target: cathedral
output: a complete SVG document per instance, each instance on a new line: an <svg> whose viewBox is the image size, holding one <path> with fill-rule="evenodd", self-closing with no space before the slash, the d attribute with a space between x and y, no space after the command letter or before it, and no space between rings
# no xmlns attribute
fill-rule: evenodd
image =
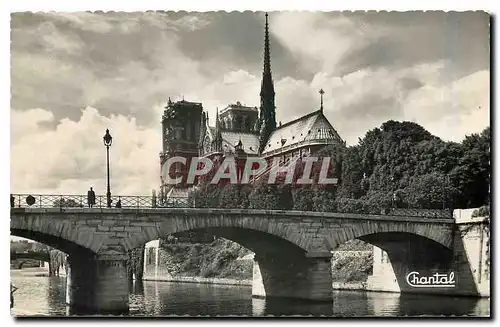
<svg viewBox="0 0 500 327"><path fill-rule="evenodd" d="M234 156L240 161L251 156L258 156L267 160L273 160L278 156L281 165L286 165L292 161L312 154L327 145L334 144L345 144L323 113L323 90L319 90L321 97L320 108L301 117L283 124L276 122L275 92L271 70L271 62L268 17L266 12L265 21L265 33L263 67L260 96L260 104L259 108L244 105L239 102L229 105L216 113L215 122L211 125L208 116L201 103L190 102L185 100L173 102L169 99L162 117L162 151L160 155L160 167L162 172L167 159L174 156L180 156L187 159L185 166L177 163L170 167L170 172L181 176L186 176L190 165L190 159L194 157L204 157L216 160L230 156ZM164 201L169 198L186 198L189 189L186 184L168 185L161 177L160 202Z"/></svg>

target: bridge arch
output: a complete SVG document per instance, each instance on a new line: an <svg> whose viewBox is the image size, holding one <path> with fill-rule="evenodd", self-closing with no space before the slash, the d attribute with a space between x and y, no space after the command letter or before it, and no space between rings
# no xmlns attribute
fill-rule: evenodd
<svg viewBox="0 0 500 327"><path fill-rule="evenodd" d="M28 263L29 258L24 258L26 259L19 259L17 260L17 264L15 265L17 268L18 269L23 269L23 266L27 263ZM42 261L44 260L36 260L38 261ZM46 262L47 262L49 261L44 261ZM36 259L31 259L34 260ZM15 260L14 262L16 262ZM12 262L11 263L12 265Z"/></svg>
<svg viewBox="0 0 500 327"><path fill-rule="evenodd" d="M15 219L11 219L10 226L11 235L25 238L45 244L68 254L79 252L88 252L94 254L98 252L102 245L102 237L94 234L93 230L87 230L76 225L73 220L56 219L50 215L28 215Z"/></svg>
<svg viewBox="0 0 500 327"><path fill-rule="evenodd" d="M356 239L364 240L375 245L373 240L375 235L402 234L418 236L439 244L446 248L451 249L453 245L453 239L451 231L452 226L437 226L431 222L427 223L423 222L422 223L396 222L388 222L367 221L354 224L343 224L338 228L327 228L326 240L329 249L333 250L339 245L351 240Z"/></svg>
<svg viewBox="0 0 500 327"><path fill-rule="evenodd" d="M50 256L49 252L35 251L37 252L19 252L21 253L15 252L11 252L10 257L11 260L24 259L29 259L42 261L49 262L50 260Z"/></svg>
<svg viewBox="0 0 500 327"><path fill-rule="evenodd" d="M242 245L255 252L259 251L268 252L274 250L269 246L265 246L271 244L280 249L286 248L295 252L305 253L309 250L313 240L308 234L297 232L297 226L274 221L268 218L225 216L210 216L197 219L182 216L178 217L171 217L166 221L154 227L144 227L141 232L131 234L129 237L123 240L123 246L128 251L138 247L150 241L165 237L168 235L180 232L199 230L208 230L214 234L234 241Z"/></svg>
<svg viewBox="0 0 500 327"><path fill-rule="evenodd" d="M11 230L12 234L44 243L69 254L72 275L71 300L79 305L88 305L90 297L95 300L93 306L100 309L113 307L115 302L126 306L128 302L128 288L124 281L126 252L149 242L168 235L193 230L210 230L215 234L232 240L255 252L253 296L290 297L314 300L331 300L331 283L328 278L331 274L330 251L340 244L352 239L365 239L371 242L382 242L391 258L399 276L403 276L410 268L422 271L434 269L433 261L420 262L415 255L408 260L400 254L410 253L419 240L424 240L430 244L437 244L448 249L452 248L454 219L438 219L407 216L365 215L360 214L244 209L173 208L11 208ZM395 235L415 235L407 242L390 239ZM108 296L102 298L97 290L106 286ZM84 250L90 255L71 255ZM401 251L402 245L407 250Z"/></svg>

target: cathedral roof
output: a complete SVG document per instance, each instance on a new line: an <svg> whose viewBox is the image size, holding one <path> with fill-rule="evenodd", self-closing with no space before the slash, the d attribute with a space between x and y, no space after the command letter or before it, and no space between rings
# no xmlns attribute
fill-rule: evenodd
<svg viewBox="0 0 500 327"><path fill-rule="evenodd" d="M254 112L258 112L258 109L255 107L253 107L242 105L239 101L235 104L231 104L226 107L227 108L222 109L220 113L221 115L227 112L228 111L235 111L233 110L241 111Z"/></svg>
<svg viewBox="0 0 500 327"><path fill-rule="evenodd" d="M250 133L230 131L221 131L222 137L222 150L225 151L229 150L230 151L234 151L237 144L241 141L243 145L243 149L246 153L251 154L257 154L259 146L259 136L254 133Z"/></svg>
<svg viewBox="0 0 500 327"><path fill-rule="evenodd" d="M190 190L186 188L182 188L172 187L168 193L167 194L167 198L171 199L182 198L188 198L189 192Z"/></svg>
<svg viewBox="0 0 500 327"><path fill-rule="evenodd" d="M338 134L322 113L320 109L282 125L277 127L275 131L271 134L263 152L264 156L270 154L273 152L279 152L293 147L298 146L302 143L311 143L315 141L327 143L327 142L334 141L343 142Z"/></svg>

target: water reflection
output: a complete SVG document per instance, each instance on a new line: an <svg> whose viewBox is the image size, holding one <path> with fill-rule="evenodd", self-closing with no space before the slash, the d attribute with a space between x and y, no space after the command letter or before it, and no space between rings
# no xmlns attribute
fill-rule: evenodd
<svg viewBox="0 0 500 327"><path fill-rule="evenodd" d="M430 296L426 295L345 291L334 291L333 303L315 303L293 300L251 298L251 287L240 286L155 282L133 283L130 295L130 315L141 316L169 316L173 315L204 316L280 316L299 315L352 317L357 316L380 316L463 315L485 316L489 315L489 299ZM66 315L65 294L66 282L64 277L27 277L13 276L12 281L20 289L16 292L15 305L11 312L16 315Z"/></svg>
<svg viewBox="0 0 500 327"><path fill-rule="evenodd" d="M483 316L489 314L489 301L477 300L465 297L428 296L426 301L422 301L422 297L417 294L401 294L397 312L401 315L440 315L444 314L450 316L459 316L470 315L474 316L481 315Z"/></svg>
<svg viewBox="0 0 500 327"><path fill-rule="evenodd" d="M400 294L396 293L382 293L384 292L376 293L370 293L366 293L366 300L368 312L370 312L376 316L393 316L395 312L399 312Z"/></svg>
<svg viewBox="0 0 500 327"><path fill-rule="evenodd" d="M264 312L260 315L265 316L293 316L297 315L304 316L312 316L316 317L323 316L333 316L333 307L331 302L315 302L291 299L267 298L264 301L265 307Z"/></svg>
<svg viewBox="0 0 500 327"><path fill-rule="evenodd" d="M66 311L66 277L47 277L48 281L47 293L46 297L48 306L50 312L58 312L64 310Z"/></svg>
<svg viewBox="0 0 500 327"><path fill-rule="evenodd" d="M369 311L368 298L368 292L346 291L341 291L335 290L333 293L333 315L336 316L350 317L359 316L374 315Z"/></svg>

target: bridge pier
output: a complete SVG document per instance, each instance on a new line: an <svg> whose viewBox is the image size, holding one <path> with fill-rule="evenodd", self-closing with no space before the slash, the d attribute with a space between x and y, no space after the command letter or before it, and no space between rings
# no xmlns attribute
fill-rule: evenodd
<svg viewBox="0 0 500 327"><path fill-rule="evenodd" d="M275 255L272 256L256 255L254 261L253 273L252 296L257 297L277 297L316 301L333 301L332 295L331 252L324 252L314 253L308 252L305 256L297 257L286 257Z"/></svg>
<svg viewBox="0 0 500 327"><path fill-rule="evenodd" d="M458 296L472 296L489 297L490 293L489 238L489 224L485 217L469 217L473 210L467 210L455 210L455 216L459 216L457 219L453 237L453 243L451 248L445 248L427 240L419 242L415 237L406 237L398 242L385 242L374 247L374 257L373 273L367 280L368 288L373 291L411 293L444 294ZM410 272L416 272L423 276L431 276L436 273L447 274L453 273L455 283L453 287L415 287L409 284L406 278ZM459 217L461 211L466 217ZM377 244L372 240L371 244Z"/></svg>
<svg viewBox="0 0 500 327"><path fill-rule="evenodd" d="M114 259L86 256L70 256L67 282L66 303L70 308L70 312L74 314L123 314L128 313L129 307L127 278L125 260L124 258L112 258Z"/></svg>

